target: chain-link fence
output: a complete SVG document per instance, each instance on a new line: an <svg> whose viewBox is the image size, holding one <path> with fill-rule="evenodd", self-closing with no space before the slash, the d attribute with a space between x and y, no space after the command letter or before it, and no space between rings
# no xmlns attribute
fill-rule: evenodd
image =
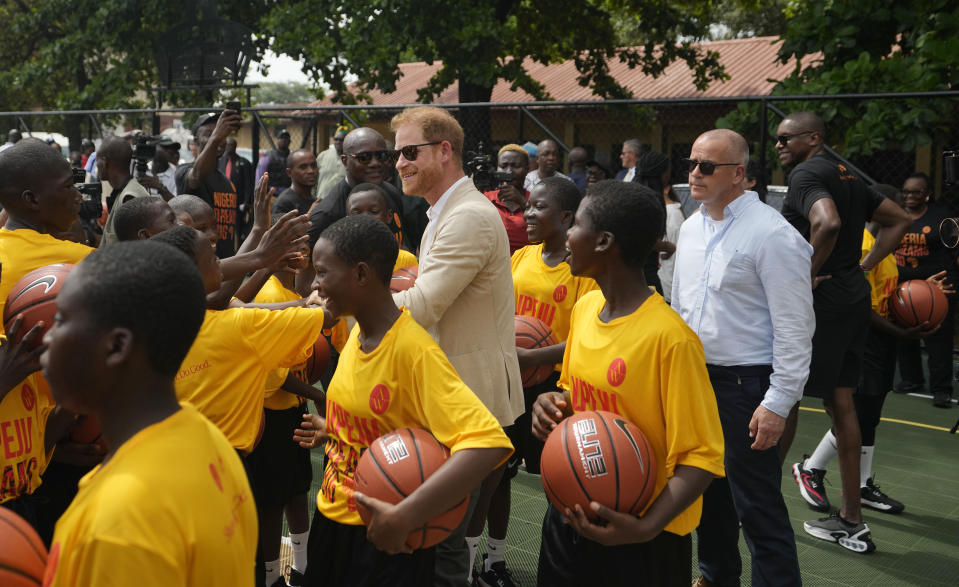
<svg viewBox="0 0 959 587"><path fill-rule="evenodd" d="M767 183L782 185L786 179L775 152L776 128L784 112L807 110L822 114L827 124L826 142L871 181L899 186L912 172L923 171L933 179L934 189L953 205L959 201L952 193L943 194L941 153L959 143L959 128L952 122L959 103L959 92L920 93L832 96L777 96L715 99L621 100L601 102L540 102L501 104L439 105L450 109L465 128L467 151L476 151L480 141L490 154L506 143L536 143L551 137L565 154L572 146L580 146L613 177L621 168L619 157L624 140L634 138L654 150L667 154L673 162L671 179L678 184L687 180L678 160L688 155L693 141L702 132L720 126L737 130L751 143L754 157L765 168ZM54 138L66 150L80 150L80 141L87 137L97 142L108 134L121 134L137 129L149 134L160 134L181 144L181 163L191 159L192 121L210 109L134 110L0 113L0 123L29 135ZM237 133L238 153L253 163L274 148L280 131L290 132L290 149L307 148L317 153L330 147L336 127L343 124L374 127L390 140L389 121L402 107L358 106L246 107L243 128ZM879 113L893 118L915 106L918 101L924 109L916 118L867 136L859 129L864 113ZM567 170L565 157L560 169Z"/></svg>

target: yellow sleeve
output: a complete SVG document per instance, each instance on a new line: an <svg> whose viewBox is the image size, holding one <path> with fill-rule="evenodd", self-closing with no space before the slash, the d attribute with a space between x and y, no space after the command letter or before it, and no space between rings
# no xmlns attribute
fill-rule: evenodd
<svg viewBox="0 0 959 587"><path fill-rule="evenodd" d="M119 542L104 538L77 545L68 553L60 552L59 562L53 565L48 564L48 575L52 571L54 575L49 587L65 587L77 585L96 585L100 587L127 587L134 584L139 587L181 585L187 584L187 577L176 562L170 559L161 552L149 548L144 545Z"/></svg>
<svg viewBox="0 0 959 587"><path fill-rule="evenodd" d="M510 259L511 273L515 274L516 270L522 263L526 253L526 251L531 245L527 245L513 252Z"/></svg>
<svg viewBox="0 0 959 587"><path fill-rule="evenodd" d="M240 315L244 321L240 330L245 333L248 342L255 350L265 365L271 369L278 367L292 367L306 360L312 354L312 346L322 331L323 319L323 310L318 308L289 308L282 310L268 310L256 308L244 309Z"/></svg>
<svg viewBox="0 0 959 587"><path fill-rule="evenodd" d="M575 276L577 288L577 300L589 292L600 289L598 285L593 278L584 277L586 278L576 277Z"/></svg>
<svg viewBox="0 0 959 587"><path fill-rule="evenodd" d="M401 268L413 266L418 266L418 260L414 254L404 249L399 249L397 259L394 265L394 272Z"/></svg>
<svg viewBox="0 0 959 587"><path fill-rule="evenodd" d="M676 465L685 465L705 470L717 476L724 476L724 438L718 414L717 404L705 366L704 353L698 339L673 344L663 355L663 370L668 383L661 388L666 430L666 459L665 468L667 478L672 477Z"/></svg>
<svg viewBox="0 0 959 587"><path fill-rule="evenodd" d="M424 423L433 433L436 438L453 452L464 449L477 448L510 448L509 452L500 464L513 452L513 448L503 429L492 414L462 381L440 348L434 345L419 352L412 369L413 387L417 395Z"/></svg>

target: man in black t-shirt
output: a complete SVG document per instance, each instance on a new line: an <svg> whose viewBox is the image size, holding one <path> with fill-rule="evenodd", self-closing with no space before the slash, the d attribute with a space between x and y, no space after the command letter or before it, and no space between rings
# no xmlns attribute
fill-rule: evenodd
<svg viewBox="0 0 959 587"><path fill-rule="evenodd" d="M225 258L235 255L237 248L237 213L238 207L237 192L231 181L217 169L217 161L225 149L224 142L231 132L240 129L241 119L239 113L229 109L219 113L205 114L199 117L194 125L193 132L198 149L196 161L178 166L175 175L178 193L196 195L213 207L218 236L216 251L219 258Z"/></svg>
<svg viewBox="0 0 959 587"><path fill-rule="evenodd" d="M272 209L272 214L283 213L296 209L298 215L308 213L314 201L312 191L318 181L318 169L316 156L309 149L299 149L291 153L287 159L286 173L292 180L291 186L279 193Z"/></svg>
<svg viewBox="0 0 959 587"><path fill-rule="evenodd" d="M346 169L346 177L335 185L313 209L309 216L311 224L309 231L311 250L325 228L346 215L346 200L352 187L361 183L372 183L381 187L387 193L389 207L393 210L395 224L401 231L401 246L408 249L411 238L404 229L403 206L403 194L387 180L390 175L394 162L383 136L372 128L362 127L353 130L344 139L341 159Z"/></svg>
<svg viewBox="0 0 959 587"><path fill-rule="evenodd" d="M821 398L834 426L842 481L842 506L834 515L804 523L806 532L818 538L833 541L850 550L865 553L875 549L868 526L862 520L860 498L860 434L853 401L853 391L858 382L871 313L870 288L864 275L896 248L909 223L908 216L893 202L873 191L846 166L823 152L824 124L816 114L802 112L788 115L779 126L777 144L780 160L784 167L793 167L789 177L789 190L783 206L783 216L807 238L814 249L811 266L816 323L809 377L803 395ZM793 465L793 473L803 495L825 495L822 489L822 474L805 461ZM873 220L880 228L874 247L860 264L861 247L865 222ZM814 506L827 512L830 506L824 498Z"/></svg>

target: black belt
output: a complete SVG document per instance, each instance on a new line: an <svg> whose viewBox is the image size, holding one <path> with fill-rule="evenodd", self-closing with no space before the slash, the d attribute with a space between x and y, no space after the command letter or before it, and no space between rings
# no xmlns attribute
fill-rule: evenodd
<svg viewBox="0 0 959 587"><path fill-rule="evenodd" d="M739 377L756 377L769 376L773 371L772 365L735 365L731 366L707 364L706 367L710 373L715 372L721 373L726 372L734 374Z"/></svg>

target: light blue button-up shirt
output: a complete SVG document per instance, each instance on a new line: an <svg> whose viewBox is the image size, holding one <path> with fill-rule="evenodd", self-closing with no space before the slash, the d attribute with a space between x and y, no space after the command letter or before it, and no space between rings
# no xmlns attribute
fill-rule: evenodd
<svg viewBox="0 0 959 587"><path fill-rule="evenodd" d="M810 274L812 247L775 209L759 201L756 192L747 191L725 207L723 220L712 220L703 206L683 223L678 238L673 284L672 306L702 340L707 363L726 366L772 365L773 371L762 405L784 418L800 398L808 375L815 323Z"/></svg>

